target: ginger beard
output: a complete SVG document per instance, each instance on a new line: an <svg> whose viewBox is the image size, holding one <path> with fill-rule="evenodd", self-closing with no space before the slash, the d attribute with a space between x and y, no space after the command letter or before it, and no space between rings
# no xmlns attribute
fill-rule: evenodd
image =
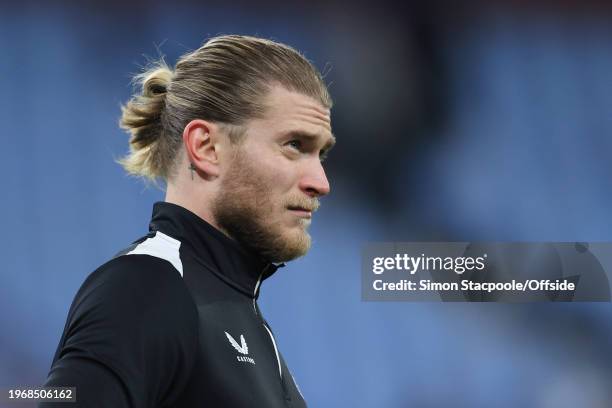
<svg viewBox="0 0 612 408"><path fill-rule="evenodd" d="M310 220L296 218L292 224L286 220L290 215L288 206L299 206L316 210L319 204L316 198L289 196L275 196L274 192L279 190L277 179L273 174L267 173L251 163L256 162L249 157L247 153L238 148L226 176L213 205L213 214L220 228L231 237L270 262L286 262L305 255L311 246L311 238L306 230Z"/></svg>

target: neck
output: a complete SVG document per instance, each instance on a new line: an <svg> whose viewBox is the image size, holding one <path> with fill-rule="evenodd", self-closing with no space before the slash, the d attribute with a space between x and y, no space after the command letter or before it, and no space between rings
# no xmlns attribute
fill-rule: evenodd
<svg viewBox="0 0 612 408"><path fill-rule="evenodd" d="M181 183L168 183L164 201L167 202L178 205L192 212L220 231L227 235L219 226L213 214L212 207L212 202L213 200L208 197L214 197L211 191L198 191L197 185L191 185L187 188ZM202 199L202 197L206 197L206 199Z"/></svg>

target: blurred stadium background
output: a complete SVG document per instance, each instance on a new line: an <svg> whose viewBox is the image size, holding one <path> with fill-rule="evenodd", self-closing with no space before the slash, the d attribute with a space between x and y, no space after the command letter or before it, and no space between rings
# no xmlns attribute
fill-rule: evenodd
<svg viewBox="0 0 612 408"><path fill-rule="evenodd" d="M161 49L171 63L211 35L233 33L259 35L288 43L303 51L325 74L335 101L332 123L339 142L326 165L333 186L313 224L314 248L307 257L291 264L263 285L260 304L300 387L311 407L608 407L612 405L612 309L610 304L478 304L368 303L360 302L360 248L365 242L423 240L612 241L612 137L612 2L568 1L357 2L259 3L116 1L0 2L0 172L3 176L0 209L2 215L0 309L0 386L39 385L44 381L73 297L85 277L115 252L145 232L153 203L164 194L124 175L113 159L127 152L127 136L118 129L119 106L131 93L130 77Z"/></svg>

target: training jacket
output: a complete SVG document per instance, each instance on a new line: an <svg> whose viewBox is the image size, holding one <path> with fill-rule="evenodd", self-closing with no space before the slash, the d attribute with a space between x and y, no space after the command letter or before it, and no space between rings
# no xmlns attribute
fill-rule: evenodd
<svg viewBox="0 0 612 408"><path fill-rule="evenodd" d="M135 407L202 407L306 407L305 403L279 351L272 331L259 310L257 302L261 282L275 272L278 266L265 262L185 208L167 202L156 202L148 233L89 275L75 296L45 387L76 386L76 403L41 403L39 407Z"/></svg>

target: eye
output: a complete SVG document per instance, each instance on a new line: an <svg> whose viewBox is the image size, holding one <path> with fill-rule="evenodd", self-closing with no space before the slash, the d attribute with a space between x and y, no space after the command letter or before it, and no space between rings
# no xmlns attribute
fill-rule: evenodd
<svg viewBox="0 0 612 408"><path fill-rule="evenodd" d="M299 140L292 140L288 142L285 144L295 149L296 150L301 151L303 146L301 141Z"/></svg>

